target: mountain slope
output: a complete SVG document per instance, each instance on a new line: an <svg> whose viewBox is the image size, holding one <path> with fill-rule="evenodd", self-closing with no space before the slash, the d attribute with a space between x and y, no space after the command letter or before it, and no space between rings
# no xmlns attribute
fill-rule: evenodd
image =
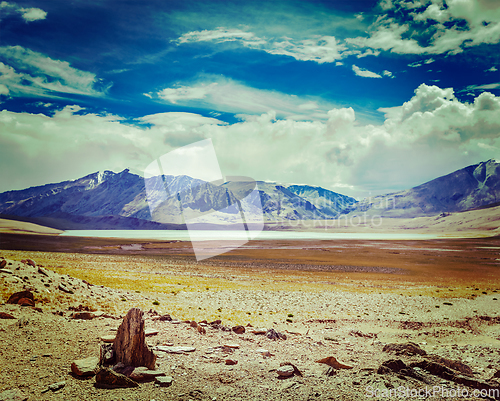
<svg viewBox="0 0 500 401"><path fill-rule="evenodd" d="M351 213L364 213L389 217L411 217L435 215L442 213L465 211L494 204L500 201L500 164L494 160L490 160L461 169L408 190L366 199L356 204Z"/></svg>

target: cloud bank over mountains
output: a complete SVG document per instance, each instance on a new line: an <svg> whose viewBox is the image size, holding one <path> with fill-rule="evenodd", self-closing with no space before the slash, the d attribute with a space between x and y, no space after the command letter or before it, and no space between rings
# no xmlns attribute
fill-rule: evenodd
<svg viewBox="0 0 500 401"><path fill-rule="evenodd" d="M306 182L351 195L362 195L359 191L365 189L380 193L415 185L433 177L435 169L445 172L467 164L471 159L490 159L500 150L500 98L488 92L481 93L471 104L459 101L451 88L444 89L423 84L417 88L413 97L402 105L382 110L386 116L382 125L358 125L353 108L329 109L326 121L297 121L290 119L277 119L274 111L246 117L233 124L196 114L182 112L162 113L141 117L132 123L119 116L88 113L79 106L66 107L49 116L41 114L19 113L3 110L0 114L0 126L6 156L0 161L3 171L13 171L18 178L13 188L0 188L6 190L34 185L42 179L36 172L53 182L98 169L112 169L118 172L129 166L139 173L152 160L171 150L205 138L213 140L223 175L250 175L256 179L289 182ZM43 171L36 168L42 162L46 166Z"/></svg>

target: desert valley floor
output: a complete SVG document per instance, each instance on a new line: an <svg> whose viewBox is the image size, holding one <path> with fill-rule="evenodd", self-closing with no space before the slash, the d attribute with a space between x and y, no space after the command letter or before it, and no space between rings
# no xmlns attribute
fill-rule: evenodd
<svg viewBox="0 0 500 401"><path fill-rule="evenodd" d="M14 318L0 320L0 400L17 391L30 400L318 400L409 399L420 393L423 399L500 399L500 237L450 238L420 241L290 241L252 241L243 247L212 259L196 262L189 243L179 242L62 237L55 235L3 232L0 238L0 256L7 260L0 274L0 288L3 301L0 311ZM156 352L158 369L174 379L169 388L147 381L134 388L100 389L93 377L83 378L70 372L73 360L99 356L103 336L113 335L129 309L135 307L143 309L146 329L155 331L145 339ZM30 289L34 295L35 307L6 304L11 293ZM190 352L175 354L160 350L166 346L192 347ZM290 376L280 375L286 364L295 366ZM91 311L86 320L77 318L80 311ZM283 338L273 339L269 333L281 333ZM168 313L173 320L159 319ZM50 389L50 384L65 383Z"/></svg>

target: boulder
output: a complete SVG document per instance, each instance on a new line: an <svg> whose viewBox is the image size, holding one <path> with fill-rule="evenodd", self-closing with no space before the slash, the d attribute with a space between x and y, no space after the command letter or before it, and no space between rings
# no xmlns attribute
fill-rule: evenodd
<svg viewBox="0 0 500 401"><path fill-rule="evenodd" d="M113 349L115 353L116 362L121 362L127 366L135 366L137 367L144 366L154 371L156 364L156 356L151 349L149 349L145 341L144 323L142 310L138 308L132 308L126 315L118 329L115 340L113 344Z"/></svg>
<svg viewBox="0 0 500 401"><path fill-rule="evenodd" d="M266 333L266 337L272 340L276 340L281 339L285 340L287 339L286 335L283 334L273 329L269 329Z"/></svg>
<svg viewBox="0 0 500 401"><path fill-rule="evenodd" d="M34 300L27 298L22 298L18 301L18 305L23 306L29 306L34 307L35 305Z"/></svg>
<svg viewBox="0 0 500 401"><path fill-rule="evenodd" d="M0 262L0 269L2 269L6 267L7 265L7 261L4 259L3 258Z"/></svg>
<svg viewBox="0 0 500 401"><path fill-rule="evenodd" d="M425 356L426 352L420 348L417 344L410 342L403 344L397 344L393 343L384 345L383 352L393 352L397 355L405 355L409 356L418 355Z"/></svg>
<svg viewBox="0 0 500 401"><path fill-rule="evenodd" d="M96 387L105 388L130 388L139 386L137 382L127 377L108 368L103 367L99 371L96 376Z"/></svg>
<svg viewBox="0 0 500 401"><path fill-rule="evenodd" d="M36 267L36 262L31 259L27 259L26 262L29 266Z"/></svg>
<svg viewBox="0 0 500 401"><path fill-rule="evenodd" d="M33 305L30 306L34 306L34 297L32 292L30 291L20 291L22 292L17 292L12 294L7 301L7 304L19 304L19 301L27 299L32 301Z"/></svg>
<svg viewBox="0 0 500 401"><path fill-rule="evenodd" d="M98 372L99 368L99 358L95 357L90 357L82 359L76 360L71 364L71 370L73 374L84 377L87 376L94 376Z"/></svg>

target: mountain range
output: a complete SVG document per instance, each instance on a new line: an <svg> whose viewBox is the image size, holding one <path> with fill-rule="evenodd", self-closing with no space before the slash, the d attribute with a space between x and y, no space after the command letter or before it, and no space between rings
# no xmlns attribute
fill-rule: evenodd
<svg viewBox="0 0 500 401"><path fill-rule="evenodd" d="M64 230L71 229L186 229L186 222L195 222L199 228L208 228L215 224L235 225L243 213L246 224L280 221L333 219L345 214L350 215L364 213L389 217L403 217L407 218L457 212L497 205L500 201L500 164L493 159L462 169L407 190L357 201L353 198L320 187L307 185L284 185L273 182L256 181L234 177L221 184L207 182L186 176L163 175L146 179L127 170L117 173L111 171L97 172L76 180L44 185L21 190L0 193L0 217L26 221Z"/></svg>

